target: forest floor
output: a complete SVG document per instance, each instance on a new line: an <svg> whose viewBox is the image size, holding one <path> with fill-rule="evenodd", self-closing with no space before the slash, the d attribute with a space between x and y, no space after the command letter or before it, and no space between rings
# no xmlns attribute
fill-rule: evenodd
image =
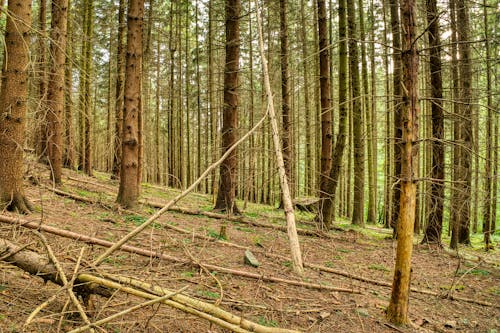
<svg viewBox="0 0 500 333"><path fill-rule="evenodd" d="M306 268L301 280L292 272L290 262L275 255L288 256L289 250L286 232L275 229L209 217L168 211L128 244L185 259L189 262L173 262L117 251L100 268L104 271L131 277L174 290L189 286L184 294L211 303L218 303L223 309L266 326L285 328L308 332L497 332L500 328L500 259L497 249L487 253L477 244L460 250L460 256L443 249L421 245L415 240L412 277L412 287L437 293L442 297L415 292L411 292L410 309L411 327L396 327L387 322L384 315L390 296L390 288L317 269ZM61 190L83 197L114 205L116 209L63 197L42 186L26 181L26 192L37 212L22 218L114 242L146 220L156 210L145 204L137 207L133 213L120 210L114 203L118 182L109 180L109 175L96 172L95 178L65 169ZM304 261L372 280L391 282L395 245L388 230L372 225L364 229L354 228L347 223L337 223L338 230L329 232L327 236L300 236ZM65 306L68 297L66 292L59 292L53 302L39 313L30 325L23 329L24 322L34 309L60 290L59 286L30 275L8 263L0 262L0 332L66 332L83 324L73 306ZM96 332L225 332L227 331L202 319L162 305L152 305L133 312L101 326ZM82 262L90 262L103 252L103 248L44 233L58 258L68 270L73 268L82 248L86 247ZM92 322L145 301L117 291L108 299L93 295L93 306L87 309ZM314 289L234 275L201 268L208 264L290 280L344 288L352 292ZM42 253L44 248L31 230L0 223L0 236ZM243 214L248 220L284 226L283 212L273 207L249 204ZM144 184L141 197L164 204L180 191ZM211 197L194 193L177 204L182 207L209 211L213 205ZM242 247L250 249L261 263L257 269L244 264ZM314 230L311 214L298 212L299 228ZM227 232L227 241L241 246L237 247L218 242L219 230L225 224ZM36 164L29 172L47 180L48 170ZM491 303L487 306L446 298L451 292L453 296ZM175 226L188 230L189 235L165 227ZM17 216L6 212L2 215Z"/></svg>

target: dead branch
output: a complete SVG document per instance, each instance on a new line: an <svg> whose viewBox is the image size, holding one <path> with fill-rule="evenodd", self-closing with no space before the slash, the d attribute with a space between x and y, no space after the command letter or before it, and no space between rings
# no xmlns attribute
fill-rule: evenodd
<svg viewBox="0 0 500 333"><path fill-rule="evenodd" d="M65 285L54 264L50 263L47 258L33 251L24 249L19 249L22 247L0 237L0 252L3 257L3 261L10 263L18 267L32 275L40 277L46 281L50 281L61 286ZM111 293L108 289L98 286L85 284L77 278L75 287L74 288L76 292L83 295L96 294L106 297L110 297Z"/></svg>

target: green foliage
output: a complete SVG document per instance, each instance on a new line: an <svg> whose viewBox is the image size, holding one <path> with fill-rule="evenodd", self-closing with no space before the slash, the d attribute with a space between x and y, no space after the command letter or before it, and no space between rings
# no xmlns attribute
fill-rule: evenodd
<svg viewBox="0 0 500 333"><path fill-rule="evenodd" d="M210 237L220 240L228 240L222 235L221 235L216 231L212 229L208 228L207 231L207 235Z"/></svg>
<svg viewBox="0 0 500 333"><path fill-rule="evenodd" d="M278 323L275 321L271 319L268 319L262 316L259 316L258 319L258 323L261 325L269 327L278 327Z"/></svg>
<svg viewBox="0 0 500 333"><path fill-rule="evenodd" d="M112 265L118 267L122 265L122 261L128 257L127 255L118 255L114 257L109 257L104 259L104 262Z"/></svg>
<svg viewBox="0 0 500 333"><path fill-rule="evenodd" d="M181 277L188 278L190 278L194 277L195 273L192 271L186 271L181 273Z"/></svg>
<svg viewBox="0 0 500 333"><path fill-rule="evenodd" d="M344 253L348 253L352 252L352 251L348 249L344 249L340 248L336 250L339 252Z"/></svg>
<svg viewBox="0 0 500 333"><path fill-rule="evenodd" d="M251 233L255 232L255 229L247 227L245 227L237 226L236 229L237 230L245 232Z"/></svg>
<svg viewBox="0 0 500 333"><path fill-rule="evenodd" d="M465 286L463 285L455 285L453 289L456 291L458 291L465 290ZM453 288L451 287L453 286L447 285L443 285L439 287L441 290L445 290L447 291Z"/></svg>
<svg viewBox="0 0 500 333"><path fill-rule="evenodd" d="M216 292L209 291L203 290L199 290L198 293L200 296L212 299L218 299L220 298L220 294Z"/></svg>
<svg viewBox="0 0 500 333"><path fill-rule="evenodd" d="M292 262L290 261L285 261L281 263L283 264L282 265L289 268L292 267Z"/></svg>
<svg viewBox="0 0 500 333"><path fill-rule="evenodd" d="M130 222L137 226L141 225L147 220L145 217L137 215L129 215L125 216L125 222Z"/></svg>
<svg viewBox="0 0 500 333"><path fill-rule="evenodd" d="M483 276L487 276L491 274L489 271L481 269L474 269L470 270L458 270L455 275L458 276L460 276L466 274L478 275Z"/></svg>
<svg viewBox="0 0 500 333"><path fill-rule="evenodd" d="M371 264L373 265L369 265L368 268L372 270L377 270L387 272L391 271L390 270L384 266L379 264Z"/></svg>

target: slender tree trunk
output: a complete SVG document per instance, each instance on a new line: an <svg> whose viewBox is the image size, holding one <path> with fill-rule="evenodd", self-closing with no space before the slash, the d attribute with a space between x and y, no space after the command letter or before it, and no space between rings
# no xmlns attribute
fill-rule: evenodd
<svg viewBox="0 0 500 333"><path fill-rule="evenodd" d="M377 223L378 189L378 181L377 177L378 171L378 151L377 128L378 124L377 117L377 67L375 59L375 43L371 42L370 45L370 58L371 80L371 105L369 109L370 121L367 120L368 126L368 136L371 142L369 161L371 165L370 176L369 204L367 221L370 223ZM374 1L370 0L370 13L369 17L370 21L370 40L375 42L375 24Z"/></svg>
<svg viewBox="0 0 500 333"><path fill-rule="evenodd" d="M92 176L93 163L92 158L92 142L91 140L93 120L92 113L91 90L92 86L92 69L93 29L93 25L94 8L92 0L85 0L85 22L84 27L85 31L84 36L85 38L83 60L85 64L83 68L85 79L83 83L83 103L82 108L84 117L83 124L84 129L82 134L84 138L84 144L82 152L84 156L83 161L84 162L82 166L85 173Z"/></svg>
<svg viewBox="0 0 500 333"><path fill-rule="evenodd" d="M331 200L328 196L328 180L332 164L332 102L330 82L330 55L328 41L328 32L325 0L317 0L318 34L319 58L320 73L319 74L320 81L321 119L321 168L319 185L320 193L320 211L318 215L318 221L322 226L323 222L323 212L322 214L323 201L327 200Z"/></svg>
<svg viewBox="0 0 500 333"><path fill-rule="evenodd" d="M67 31L67 18L68 0L52 0L51 42L50 50L52 57L52 62L49 76L48 95L47 102L48 110L47 114L48 132L48 152L53 179L56 184L61 184L62 171L63 135L64 99L64 89L66 53Z"/></svg>
<svg viewBox="0 0 500 333"><path fill-rule="evenodd" d="M371 107L368 74L368 70L366 46L364 9L362 0L358 0L359 24L360 44L361 54L362 92L360 91L361 102L364 113L364 117L362 117L366 124L366 135L362 135L362 141L366 137L367 148L366 150L367 154L368 178L368 199L367 216L366 221L369 223L376 223L376 188L374 170L375 167L373 158L374 144L372 135L373 117ZM363 220L364 215L362 211L361 217Z"/></svg>
<svg viewBox="0 0 500 333"><path fill-rule="evenodd" d="M47 59L46 55L47 51L46 40L47 40L46 23L46 9L47 7L46 0L40 0L38 17L39 21L38 48L38 61L37 65L38 79L38 85L39 99L37 111L35 115L36 127L35 150L37 157L41 160L45 159L48 156L47 147L47 87L48 83L47 78Z"/></svg>
<svg viewBox="0 0 500 333"><path fill-rule="evenodd" d="M0 96L0 155L2 159L0 166L0 208L28 214L33 209L23 192L23 176L24 172L23 159L23 153L25 141L25 121L27 106L28 79L29 49L29 41L24 39L29 36L31 21L31 0L8 0L8 8L7 23L5 33L5 51L8 56L4 56L2 72L2 82Z"/></svg>
<svg viewBox="0 0 500 333"><path fill-rule="evenodd" d="M391 225L394 230L394 236L398 235L396 226L399 220L401 184L401 163L403 146L402 141L402 100L401 98L402 94L401 82L402 78L401 69L401 38L398 0L389 0L390 6L393 54L393 102L394 140L393 177L392 192L393 190Z"/></svg>
<svg viewBox="0 0 500 333"><path fill-rule="evenodd" d="M133 207L137 202L139 192L138 187L139 163L139 127L138 114L142 112L141 105L142 54L143 50L142 39L142 29L144 13L144 0L130 0L128 9L126 59L125 71L124 114L122 141L122 159L120 177L120 184L117 202L125 207Z"/></svg>
<svg viewBox="0 0 500 333"><path fill-rule="evenodd" d="M339 23L339 112L339 128L335 145L332 166L328 181L328 193L329 199L322 202L322 219L324 227L328 229L332 227L335 214L335 197L342 168L346 139L348 108L347 87L346 83L348 82L347 77L348 72L347 63L348 56L347 53L347 33L346 0L340 0L338 5Z"/></svg>
<svg viewBox="0 0 500 333"><path fill-rule="evenodd" d="M280 42L281 50L280 54L281 76L282 120L282 132L281 136L282 140L284 165L288 182L290 185L290 194L293 200L294 194L294 180L292 174L293 154L292 137L293 139L292 116L290 108L290 104L288 58L288 32L287 13L288 9L287 0L280 0ZM283 203L280 199L280 207L283 207Z"/></svg>
<svg viewBox="0 0 500 333"><path fill-rule="evenodd" d="M416 142L418 135L418 115L419 111L418 92L418 59L416 33L416 7L415 0L402 1L401 9L403 37L402 62L403 66L403 81L402 118L404 126L403 133L402 169L400 214L397 229L398 236L394 274L391 297L387 312L387 319L391 322L399 325L408 323L408 310L411 273L411 261L413 242L413 234L415 218L416 192L417 155L418 149Z"/></svg>
<svg viewBox="0 0 500 333"><path fill-rule="evenodd" d="M427 0L427 20L429 27L428 33L430 54L429 65L431 82L432 144L431 193L429 212L423 243L435 243L440 244L441 238L443 219L445 167L444 153L444 114L442 104L442 87L441 46L439 26L439 18L436 0Z"/></svg>
<svg viewBox="0 0 500 333"><path fill-rule="evenodd" d="M460 123L461 128L459 142L462 146L460 157L461 161L461 166L459 170L460 182L459 181L460 193L460 208L457 215L459 219L458 239L459 243L470 244L470 239L469 232L471 203L472 159L472 71L470 56L470 45L468 35L469 31L469 12L465 0L456 0L457 19L457 23L458 45L458 50L460 57L459 67L460 81L460 105L459 109L461 118Z"/></svg>
<svg viewBox="0 0 500 333"><path fill-rule="evenodd" d="M483 0L483 15L486 58L486 79L487 107L486 141L486 149L485 172L484 187L485 195L483 205L483 229L485 248L488 252L491 246L491 234L496 230L491 226L493 225L492 216L492 206L493 208L492 198L496 198L495 194L492 195L492 182L493 174L492 170L493 158L492 149L498 153L495 140L493 133L493 126L495 122L493 114L494 107L492 98L491 77L492 68L491 67L491 58L489 34L488 9L486 0Z"/></svg>
<svg viewBox="0 0 500 333"><path fill-rule="evenodd" d="M357 40L355 6L353 1L347 1L349 48L349 66L351 78L353 114L353 133L354 155L354 193L353 206L352 223L357 225L364 226L364 176L365 170L364 166L365 152L363 133L363 110L360 90L361 91L359 75L359 61Z"/></svg>
<svg viewBox="0 0 500 333"><path fill-rule="evenodd" d="M225 8L226 14L226 55L224 75L224 93L222 135L222 155L237 141L238 111L238 79L240 52L240 29L239 25L241 6L240 0L226 0ZM229 213L239 213L235 200L235 195L238 163L236 149L220 164L220 173L219 186L215 208L217 210L227 211Z"/></svg>
<svg viewBox="0 0 500 333"><path fill-rule="evenodd" d="M116 179L120 177L122 144L121 143L123 120L123 102L124 87L125 65L125 47L124 43L126 22L125 21L125 17L126 5L125 0L120 0L119 4L118 13L117 51L116 56L117 62L117 66L115 100L115 123L114 146L112 177Z"/></svg>
<svg viewBox="0 0 500 333"><path fill-rule="evenodd" d="M155 101L156 105L154 121L154 135L155 167L154 174L156 183L161 184L162 177L161 176L162 172L161 165L160 140L160 118L161 102L160 98L161 94L161 62L161 38L159 32L157 35L157 45L156 52L157 50L156 69L156 92Z"/></svg>
<svg viewBox="0 0 500 333"><path fill-rule="evenodd" d="M384 185L384 227L389 229L392 225L392 211L393 207L392 202L392 176L391 178L392 161L393 153L392 155L391 134L391 112L385 112L385 134L386 138L385 143L385 163L384 168L385 172ZM389 98L390 94L389 65L389 57L387 47L384 47L384 60L385 76L386 110L391 110L390 106L391 102ZM383 39L385 45L388 45L388 41L387 37L388 33L387 24L387 1L382 1L383 11L384 30Z"/></svg>
<svg viewBox="0 0 500 333"><path fill-rule="evenodd" d="M72 18L71 13L71 0L68 0L67 19L67 44L66 55L67 53L65 68L65 100L64 104L65 122L65 154L63 163L65 167L72 169L75 167L75 154L74 139L73 116L73 102L72 98L73 82L73 40Z"/></svg>

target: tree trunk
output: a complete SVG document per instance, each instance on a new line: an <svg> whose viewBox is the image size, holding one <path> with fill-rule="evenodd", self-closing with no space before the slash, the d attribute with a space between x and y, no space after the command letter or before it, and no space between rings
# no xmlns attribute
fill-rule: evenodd
<svg viewBox="0 0 500 333"><path fill-rule="evenodd" d="M360 226L364 226L364 175L365 171L364 164L365 152L363 130L363 110L361 98L361 91L359 75L359 61L357 40L355 6L354 1L347 1L349 48L349 66L351 78L353 115L354 172L354 193L353 206L352 223Z"/></svg>
<svg viewBox="0 0 500 333"><path fill-rule="evenodd" d="M347 31L346 0L340 0L338 5L339 21L339 110L339 128L337 136L331 170L329 175L327 193L329 198L321 202L322 206L321 211L323 224L326 229L331 229L335 215L335 196L342 168L346 139L348 109L347 86L347 72L348 74L347 61L348 57L347 52Z"/></svg>
<svg viewBox="0 0 500 333"><path fill-rule="evenodd" d="M115 100L115 123L114 146L112 178L118 179L120 176L122 147L121 140L123 130L122 125L123 127L124 80L125 72L125 47L124 43L125 33L125 17L126 5L125 0L120 0L119 4L118 15L117 49L116 57L117 61L117 66Z"/></svg>
<svg viewBox="0 0 500 333"><path fill-rule="evenodd" d="M85 117L84 122L84 134L85 140L84 153L85 157L84 162L83 169L86 174L92 176L93 171L92 146L92 126L93 124L91 94L93 73L93 41L94 19L94 7L93 0L86 0L86 13L87 11L85 26L85 35L86 39L84 59L85 64L85 72L84 74L86 77L84 89L84 112Z"/></svg>
<svg viewBox="0 0 500 333"><path fill-rule="evenodd" d="M458 234L458 239L459 243L470 244L469 228L470 222L471 197L472 163L472 70L470 56L470 46L468 37L469 29L469 13L465 0L456 0L457 19L458 49L460 59L459 63L460 87L460 129L459 143L462 147L460 154L461 164L459 170L460 181L457 185L460 189L459 210L457 215L459 223Z"/></svg>
<svg viewBox="0 0 500 333"><path fill-rule="evenodd" d="M66 55L67 53L65 68L65 96L64 109L65 117L65 154L63 163L65 167L72 169L75 167L75 155L74 138L73 115L73 102L72 98L73 84L73 77L72 79L73 71L73 38L71 8L71 0L68 0L67 19L67 44Z"/></svg>
<svg viewBox="0 0 500 333"><path fill-rule="evenodd" d="M392 155L391 136L391 112L385 112L385 158L384 169L385 173L384 182L384 227L389 229L392 225L392 221L391 223L393 204L392 206L392 176L391 178L392 161L393 153ZM385 82L386 104L385 102L386 110L390 110L390 105L391 103L389 98L390 94L389 65L389 57L387 47L384 47L384 54ZM383 17L384 29L383 40L385 45L388 45L388 41L387 34L388 36L387 21L387 1L382 1L383 11Z"/></svg>
<svg viewBox="0 0 500 333"><path fill-rule="evenodd" d="M397 224L397 233L398 237L396 255L396 259L391 297L387 312L387 318L390 322L399 325L408 323L408 309L411 273L411 263L413 234L415 218L416 192L416 182L415 175L418 171L416 167L418 147L416 143L418 136L418 115L419 111L418 92L418 59L416 33L416 7L415 0L402 1L401 12L402 16L403 46L402 50L403 80L402 121L404 125L403 134L403 151L401 163L402 168L401 189L400 218Z"/></svg>
<svg viewBox="0 0 500 333"><path fill-rule="evenodd" d="M139 163L139 125L138 116L141 111L142 50L142 31L144 12L144 0L131 0L129 4L127 24L127 40L126 55L124 103L124 115L122 139L122 159L120 177L120 184L117 202L125 207L133 207L137 202L139 192L138 187Z"/></svg>
<svg viewBox="0 0 500 333"><path fill-rule="evenodd" d="M492 150L498 153L496 145L495 137L493 134L493 127L495 120L493 114L494 107L492 98L491 77L492 68L491 67L491 58L489 34L488 10L486 0L483 0L484 33L485 40L486 62L486 79L487 107L486 141L486 154L484 180L484 187L485 195L483 205L483 230L485 246L486 251L490 250L491 236L495 229L491 227L493 226L492 213L493 202L492 198L496 198L495 194L492 195L492 182L493 174L492 170L493 158Z"/></svg>
<svg viewBox="0 0 500 333"><path fill-rule="evenodd" d="M28 38L31 25L31 1L25 0L9 0L7 22L5 36L6 55L4 59L2 73L2 88L0 94L0 155L2 159L0 166L0 205L2 209L6 208L12 211L16 210L22 213L30 213L31 205L25 197L23 189L23 176L24 172L23 159L23 154L25 139L25 123L28 82L29 44Z"/></svg>
<svg viewBox="0 0 500 333"><path fill-rule="evenodd" d="M47 87L48 83L47 78L47 48L46 43L47 39L46 30L46 9L47 7L46 0L40 0L38 17L39 21L38 48L37 70L38 72L38 86L39 100L37 110L35 114L36 129L35 144L35 151L37 156L40 160L44 160L48 156L47 147L47 120Z"/></svg>
<svg viewBox="0 0 500 333"><path fill-rule="evenodd" d="M393 190L391 223L394 230L394 236L398 235L396 226L398 222L399 218L400 195L401 191L400 187L401 183L401 165L403 145L402 144L402 134L403 130L402 117L402 93L401 82L402 78L401 69L401 38L398 0L390 0L391 23L393 50L393 94L394 148L393 152L394 156L393 161L393 179L392 190Z"/></svg>
<svg viewBox="0 0 500 333"><path fill-rule="evenodd" d="M328 196L328 180L332 165L332 100L330 82L330 55L328 41L328 32L325 0L317 0L318 34L319 58L319 65L320 69L319 78L320 82L321 122L321 162L319 186L320 208L318 216L319 218L318 223L323 224L322 202L326 200L331 200Z"/></svg>
<svg viewBox="0 0 500 333"><path fill-rule="evenodd" d="M439 25L439 18L436 0L427 0L427 21L429 26L428 33L430 54L429 65L431 82L432 142L432 159L431 176L432 180L431 187L430 209L427 221L427 225L422 243L435 243L440 244L442 231L443 217L445 168L444 151L444 115L442 105L442 86L441 47Z"/></svg>
<svg viewBox="0 0 500 333"><path fill-rule="evenodd" d="M226 0L225 6L226 16L226 56L224 76L224 93L222 134L222 149L221 153L223 154L237 141L238 111L238 81L240 46L240 31L239 24L241 5L240 0ZM216 210L225 211L229 213L237 213L239 212L235 202L236 177L238 161L236 151L233 151L224 161L220 167L220 173L219 186L215 208Z"/></svg>
<svg viewBox="0 0 500 333"><path fill-rule="evenodd" d="M48 110L47 114L48 132L48 154L51 166L53 181L57 184L61 184L62 170L63 137L62 135L64 111L65 64L66 60L67 24L67 18L68 0L52 0L51 42L50 50L52 57L52 63L49 76L48 95L47 102Z"/></svg>
<svg viewBox="0 0 500 333"><path fill-rule="evenodd" d="M282 121L282 132L281 136L282 140L284 165L288 182L290 185L290 195L293 200L294 194L294 182L292 173L293 155L292 137L293 137L291 108L290 107L289 81L288 58L288 38L287 13L288 9L287 0L280 0L280 35L281 51L280 55L281 75ZM283 203L281 200L280 207L283 207Z"/></svg>

